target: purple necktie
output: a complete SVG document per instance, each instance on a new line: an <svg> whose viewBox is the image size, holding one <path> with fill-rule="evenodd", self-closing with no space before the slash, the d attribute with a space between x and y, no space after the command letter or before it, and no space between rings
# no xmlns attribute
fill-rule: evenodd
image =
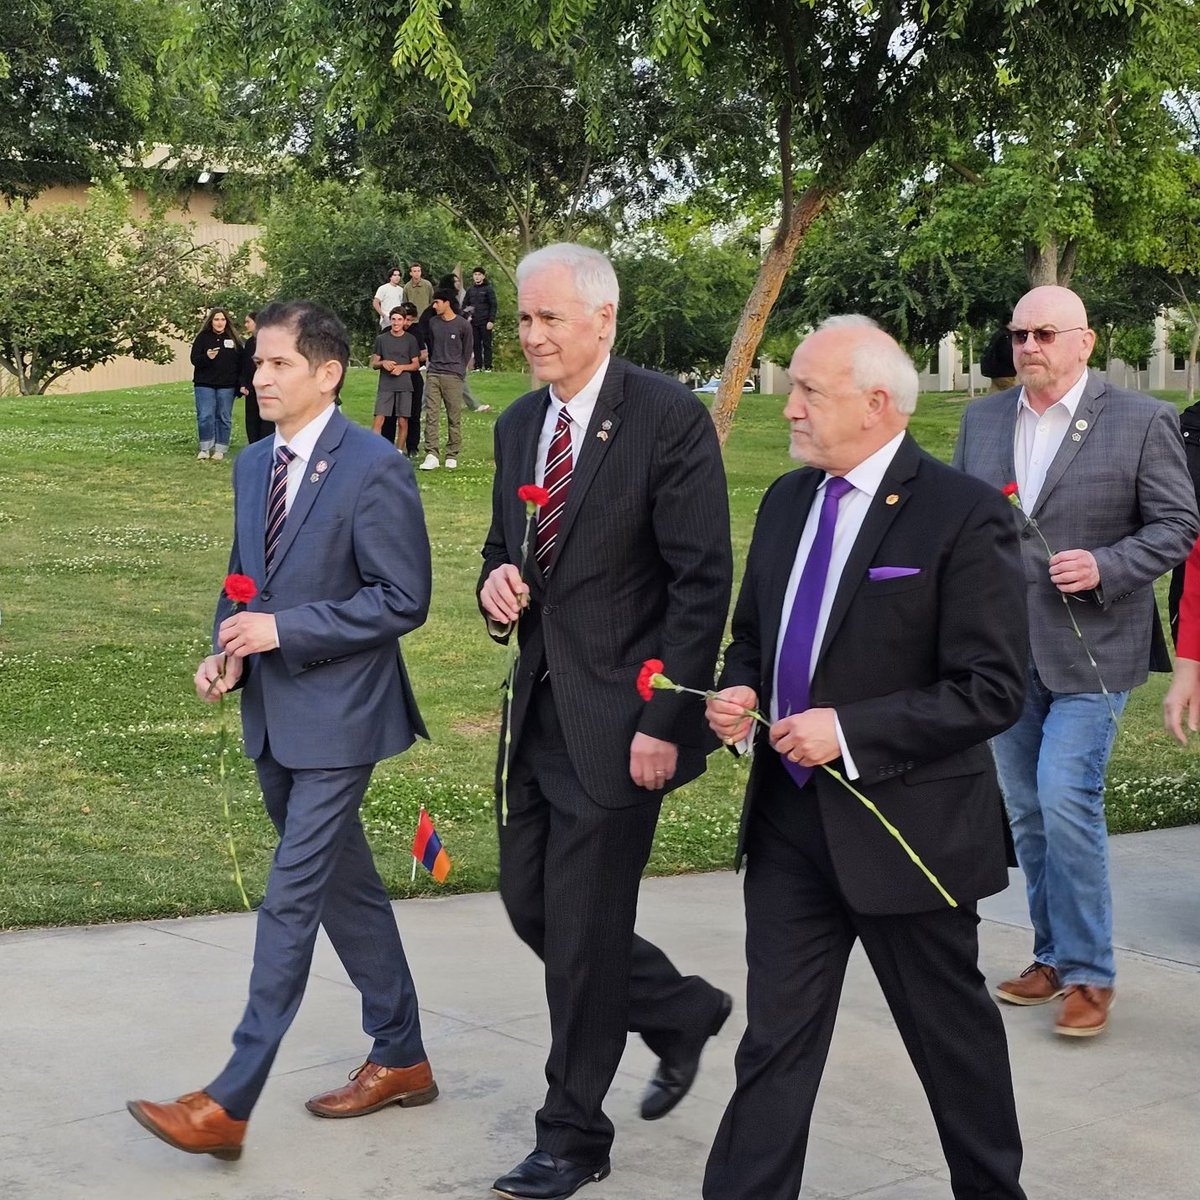
<svg viewBox="0 0 1200 1200"><path fill-rule="evenodd" d="M854 487L843 478L829 476L826 482L816 533L803 568L778 656L776 710L780 717L801 713L809 708L810 674L816 630L830 564L840 499ZM785 756L783 763L798 786L803 787L812 776L813 768L795 763Z"/></svg>

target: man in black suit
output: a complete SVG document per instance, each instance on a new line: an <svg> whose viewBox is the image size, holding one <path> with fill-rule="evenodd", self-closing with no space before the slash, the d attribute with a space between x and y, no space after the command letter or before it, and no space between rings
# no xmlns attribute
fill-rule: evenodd
<svg viewBox="0 0 1200 1200"><path fill-rule="evenodd" d="M707 703L710 726L729 743L750 735L746 710L761 708L773 724L758 730L737 852L745 855L749 1026L737 1053L737 1084L709 1155L704 1200L794 1200L799 1193L812 1110L831 1038L848 955L860 938L929 1098L958 1200L1020 1200L1021 1151L1004 1029L978 967L976 900L1007 886L1001 799L986 739L1013 724L1021 710L1027 649L1026 610L1015 522L1001 493L932 459L906 433L919 389L915 369L900 347L865 317L832 318L799 346L790 365L791 455L809 465L776 481L761 503L717 698ZM950 906L875 817L822 764L833 765L879 807L958 904Z"/></svg>
<svg viewBox="0 0 1200 1200"><path fill-rule="evenodd" d="M516 627L521 653L512 702L504 717L511 725L511 764L504 787L505 738L501 738L498 791L508 799L499 827L502 898L518 935L544 960L552 1040L546 1071L550 1089L536 1120L536 1150L493 1186L501 1196L540 1200L569 1196L586 1182L607 1176L613 1127L601 1108L631 1029L639 1033L661 1061L641 1104L643 1118L664 1116L691 1087L703 1047L728 1016L731 998L698 977L682 978L660 950L634 934L638 888L664 794L702 774L711 740L698 699L661 691L644 704L634 687L643 659L661 658L670 677L704 686L711 679L728 605L732 570L725 481L717 439L705 408L681 385L611 356L619 289L610 262L595 250L564 243L534 252L518 268L520 338L530 366L545 386L510 405L496 424L493 519L484 549L479 601L493 636L504 641ZM550 491L521 577L527 511L516 490L534 482Z"/></svg>

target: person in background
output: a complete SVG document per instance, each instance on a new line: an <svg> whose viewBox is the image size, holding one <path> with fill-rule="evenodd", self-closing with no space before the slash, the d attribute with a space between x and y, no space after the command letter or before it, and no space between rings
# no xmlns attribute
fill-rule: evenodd
<svg viewBox="0 0 1200 1200"><path fill-rule="evenodd" d="M461 419L465 373L472 352L471 327L466 320L454 311L454 290L440 287L434 294L432 305L434 316L429 323L428 345L427 398L425 413L425 458L418 469L431 470L439 467L440 415L443 405L446 409L448 430L445 463L447 469L455 470L461 446Z"/></svg>
<svg viewBox="0 0 1200 1200"><path fill-rule="evenodd" d="M242 349L240 384L239 390L244 399L244 412L247 443L251 444L274 433L274 424L262 418L259 410L253 381L255 369L254 358L256 343L256 331L257 313L253 311L247 314L244 324L245 338Z"/></svg>
<svg viewBox="0 0 1200 1200"><path fill-rule="evenodd" d="M1176 657L1172 681L1163 702L1164 725L1182 745L1186 745L1187 735L1184 726L1185 714L1187 731L1196 732L1200 729L1200 541L1197 541L1186 560L1178 608L1178 620L1176 634Z"/></svg>
<svg viewBox="0 0 1200 1200"><path fill-rule="evenodd" d="M228 451L231 439L232 409L242 373L242 346L226 309L213 308L193 342L190 357L194 369L193 378L199 449L197 460L223 460Z"/></svg>
<svg viewBox="0 0 1200 1200"><path fill-rule="evenodd" d="M454 312L457 315L467 316L462 304L463 293L459 277L455 274L448 274L439 279L438 288L454 295L449 299ZM467 409L476 412L491 412L491 406L477 400L473 394L469 383L470 363L468 363L468 371L463 380L463 400ZM434 317L433 309L431 308L421 315L419 325L420 335L427 344L429 336L429 326ZM472 325L472 338L475 329ZM415 326L413 331L418 332Z"/></svg>
<svg viewBox="0 0 1200 1200"><path fill-rule="evenodd" d="M411 303L416 307L418 318L422 316L432 303L434 289L432 284L427 280L423 278L423 270L420 263L415 262L410 265L410 278L403 288L403 302Z"/></svg>
<svg viewBox="0 0 1200 1200"><path fill-rule="evenodd" d="M404 302L405 290L401 283L402 272L398 265L389 269L387 281L378 288L372 300L372 307L378 316L380 329L387 330L390 325L390 313L394 307Z"/></svg>
<svg viewBox="0 0 1200 1200"><path fill-rule="evenodd" d="M494 324L497 313L497 302L494 288L490 283L482 266L478 266L472 271L473 284L466 290L463 312L471 321L475 348L475 368L482 371L492 371L492 349Z"/></svg>
<svg viewBox="0 0 1200 1200"><path fill-rule="evenodd" d="M387 418L394 418L393 440L401 452L405 451L409 418L413 414L412 401L413 397L412 378L419 373L420 349L418 341L406 331L412 319L405 311L413 306L397 305L389 313L390 329L377 335L369 365L379 373L373 425L374 432L381 433Z"/></svg>

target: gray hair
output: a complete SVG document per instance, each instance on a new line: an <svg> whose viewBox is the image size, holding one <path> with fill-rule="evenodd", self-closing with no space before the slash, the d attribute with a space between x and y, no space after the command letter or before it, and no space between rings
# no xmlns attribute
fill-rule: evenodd
<svg viewBox="0 0 1200 1200"><path fill-rule="evenodd" d="M880 388L891 396L896 412L910 416L916 409L919 386L918 374L910 356L887 334L882 338L863 339L854 349L851 361L852 376L856 385L864 390ZM828 317L818 326L818 330L835 329L867 329L885 333L874 320L862 314L843 314Z"/></svg>
<svg viewBox="0 0 1200 1200"><path fill-rule="evenodd" d="M574 243L555 243L532 252L523 258L516 269L518 288L532 275L552 267L565 267L572 276L576 292L581 301L595 311L608 304L613 306L614 322L619 302L619 284L611 263L605 255L595 249Z"/></svg>

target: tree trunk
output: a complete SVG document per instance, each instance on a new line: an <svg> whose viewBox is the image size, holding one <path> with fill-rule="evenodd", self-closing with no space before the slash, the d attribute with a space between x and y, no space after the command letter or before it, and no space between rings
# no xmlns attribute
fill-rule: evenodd
<svg viewBox="0 0 1200 1200"><path fill-rule="evenodd" d="M1048 285L1070 286L1077 256L1078 245L1075 239L1069 239L1060 251L1057 234L1051 233L1042 245L1027 242L1025 246L1025 262L1030 288Z"/></svg>
<svg viewBox="0 0 1200 1200"><path fill-rule="evenodd" d="M1197 365L1198 352L1200 352L1200 320L1197 320L1193 328L1189 351L1186 385L1186 396L1187 404L1191 405L1195 400Z"/></svg>
<svg viewBox="0 0 1200 1200"><path fill-rule="evenodd" d="M814 184L805 190L796 201L786 229L781 225L762 262L753 288L745 303L724 364L720 385L712 409L712 418L721 446L726 444L742 394L742 387L749 374L767 320L800 244L811 225L832 197L832 190L825 186Z"/></svg>

